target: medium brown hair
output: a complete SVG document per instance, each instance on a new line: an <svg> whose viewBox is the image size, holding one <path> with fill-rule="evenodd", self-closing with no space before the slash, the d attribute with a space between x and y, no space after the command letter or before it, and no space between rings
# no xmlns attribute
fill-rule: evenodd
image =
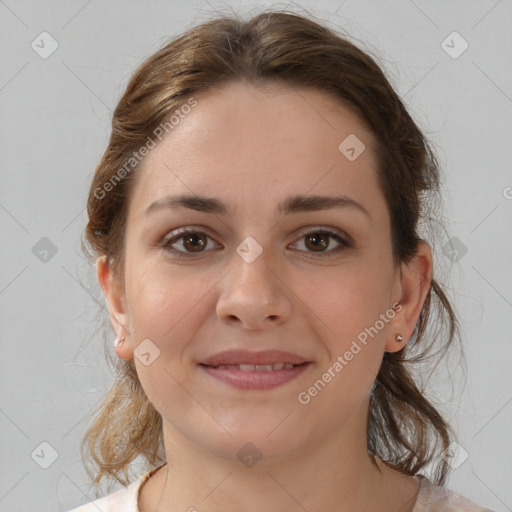
<svg viewBox="0 0 512 512"><path fill-rule="evenodd" d="M428 220L430 199L439 191L439 168L433 151L375 60L335 30L297 14L285 11L265 11L245 21L237 16L222 16L197 26L171 41L141 64L132 77L114 113L110 140L92 180L87 206L89 219L84 235L93 252L89 253L82 240L83 252L93 261L103 254L118 283L123 281L124 242L127 207L138 165L116 176L137 151L158 133L158 128L194 96L229 82L243 80L260 87L275 81L294 88L312 87L334 97L357 113L361 121L370 127L377 141L375 153L379 183L390 211L394 263L409 262L417 250L419 221ZM441 359L458 334L458 324L453 310L441 286L433 279L411 339L405 348L395 353L386 352L371 392L367 428L368 451L404 474L414 475L431 465L431 479L438 484L444 484L449 467L441 453L450 444L453 433L450 426L417 386L408 366L436 356ZM123 484L129 483L120 476L137 456L143 456L152 466L164 462L162 419L143 391L132 360L115 359L116 374L112 387L98 408L81 444L84 461L92 458L98 469L93 472L86 468L95 486L108 474Z"/></svg>

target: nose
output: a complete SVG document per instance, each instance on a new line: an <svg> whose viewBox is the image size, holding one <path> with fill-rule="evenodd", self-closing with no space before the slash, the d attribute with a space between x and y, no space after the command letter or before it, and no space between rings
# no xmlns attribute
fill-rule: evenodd
<svg viewBox="0 0 512 512"><path fill-rule="evenodd" d="M290 315L292 306L290 298L292 294L280 272L270 267L264 252L258 258L250 263L246 262L235 253L233 259L234 268L229 272L221 282L222 286L216 308L216 313L221 320L235 325L239 325L247 329L260 329L278 325L286 321Z"/></svg>

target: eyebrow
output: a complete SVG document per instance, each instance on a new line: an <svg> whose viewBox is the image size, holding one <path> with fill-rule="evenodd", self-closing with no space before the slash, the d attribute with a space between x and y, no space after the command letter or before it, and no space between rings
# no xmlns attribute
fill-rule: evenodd
<svg viewBox="0 0 512 512"><path fill-rule="evenodd" d="M350 207L358 210L370 218L370 214L360 203L355 200L343 195L336 195L332 196L322 195L313 195L305 196L297 195L288 197L279 204L277 210L279 214L285 214L298 212L319 211L337 208L345 208ZM146 210L147 215L162 209L169 209L182 207L205 213L220 215L228 215L230 210L224 203L215 198L197 195L185 195L167 196L157 200L151 204Z"/></svg>

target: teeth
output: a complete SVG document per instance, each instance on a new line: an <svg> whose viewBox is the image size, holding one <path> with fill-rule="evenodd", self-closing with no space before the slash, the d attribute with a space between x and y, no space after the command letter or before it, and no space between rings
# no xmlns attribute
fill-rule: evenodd
<svg viewBox="0 0 512 512"><path fill-rule="evenodd" d="M215 368L222 369L238 369L242 371L272 371L284 369L291 369L294 365L291 363L274 363L276 364L256 365L250 364L228 365L219 365Z"/></svg>

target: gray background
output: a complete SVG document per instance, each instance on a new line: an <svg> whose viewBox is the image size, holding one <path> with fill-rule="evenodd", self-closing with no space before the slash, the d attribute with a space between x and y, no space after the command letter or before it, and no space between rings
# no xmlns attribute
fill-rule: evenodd
<svg viewBox="0 0 512 512"><path fill-rule="evenodd" d="M93 333L98 322L98 303L105 305L93 268L81 256L79 241L86 222L86 196L92 173L107 144L111 114L136 66L169 38L230 7L242 14L257 13L266 2L194 2L188 5L166 1L0 1L0 31L2 62L0 73L1 158L0 219L1 232L0 302L2 326L0 367L0 511L64 511L88 501L89 488L78 448L88 413L102 397L111 378L104 360L101 335ZM443 188L447 229L436 248L438 272L450 281L449 289L463 325L468 372L465 384L454 370L440 372L428 385L429 392L438 394L437 401L458 432L460 445L469 455L452 473L447 486L478 503L499 511L512 510L512 471L510 431L512 422L511 343L512 316L511 227L512 214L511 131L512 92L511 53L512 4L509 0L453 1L400 0L392 2L326 0L299 4L333 27L342 27L380 60L391 80L436 149L445 174ZM58 42L58 49L45 60L30 45L40 42L45 30ZM446 38L456 30L470 46L459 56L463 40ZM443 245L450 240L458 252L450 257ZM42 253L49 245L48 238L58 252ZM275 5L301 11L297 5L281 3ZM49 39L45 39L45 51L51 48Z"/></svg>

